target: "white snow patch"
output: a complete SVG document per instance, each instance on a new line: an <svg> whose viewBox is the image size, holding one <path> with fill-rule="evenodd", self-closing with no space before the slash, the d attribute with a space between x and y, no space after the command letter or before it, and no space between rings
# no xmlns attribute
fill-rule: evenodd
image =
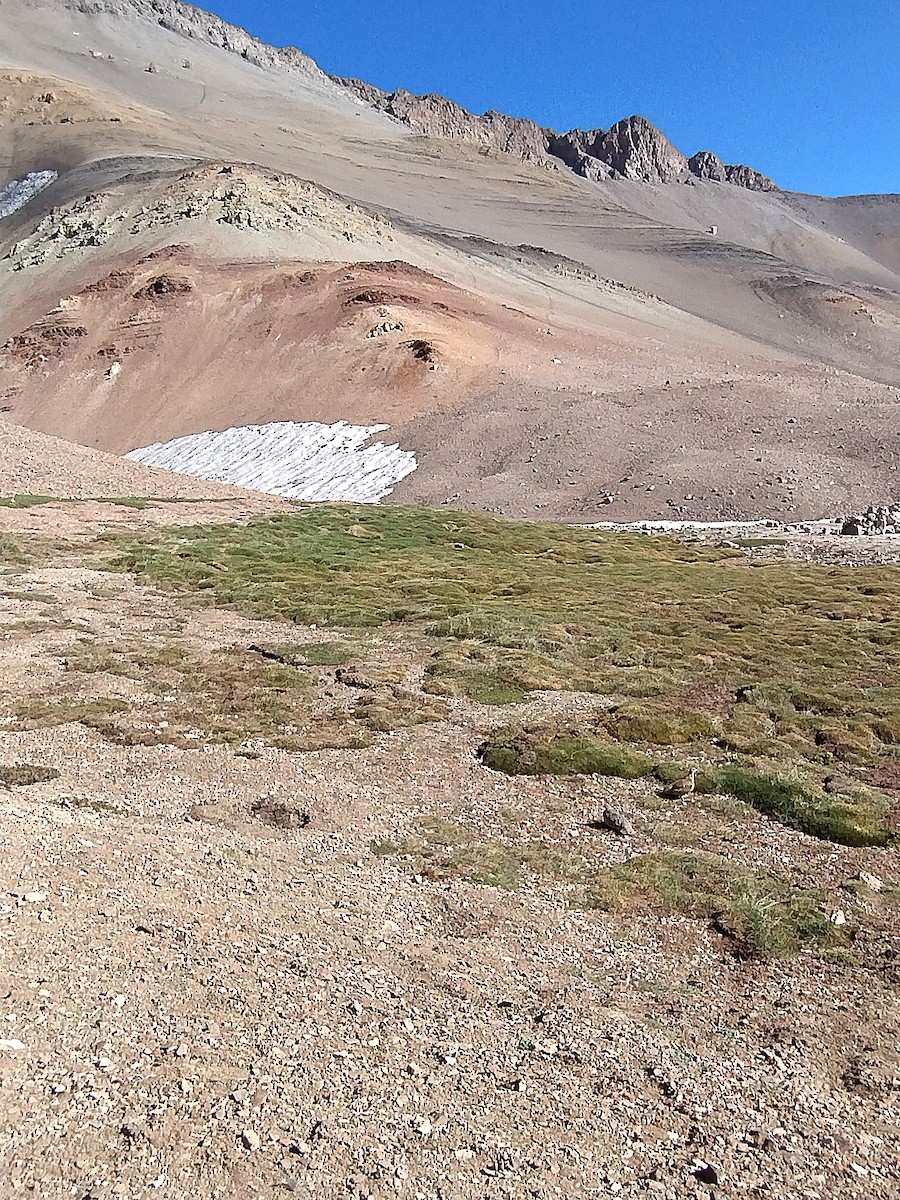
<svg viewBox="0 0 900 1200"><path fill-rule="evenodd" d="M205 479L244 486L272 494L305 500L375 502L392 492L394 486L417 468L415 453L379 442L364 445L373 435L391 428L387 425L357 426L341 421L334 424L283 422L231 428L221 432L204 432L137 449L125 456L129 459Z"/></svg>
<svg viewBox="0 0 900 1200"><path fill-rule="evenodd" d="M33 198L58 179L58 172L51 170L42 171L29 173L19 179L13 180L0 189L0 220L9 216L21 208Z"/></svg>
<svg viewBox="0 0 900 1200"><path fill-rule="evenodd" d="M671 520L665 519L653 520L651 519L628 522L593 522L580 527L588 529L672 531L699 529L698 530L750 530L773 524L766 519L723 521Z"/></svg>

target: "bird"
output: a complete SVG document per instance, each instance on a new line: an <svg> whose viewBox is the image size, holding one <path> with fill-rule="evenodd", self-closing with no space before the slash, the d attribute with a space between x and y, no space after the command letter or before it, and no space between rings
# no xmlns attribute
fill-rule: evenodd
<svg viewBox="0 0 900 1200"><path fill-rule="evenodd" d="M339 667L335 674L336 681L341 684L349 688L364 690L375 689L376 683L361 673L354 667Z"/></svg>
<svg viewBox="0 0 900 1200"><path fill-rule="evenodd" d="M674 780L663 788L659 793L662 797L670 799L676 799L685 797L695 792L696 784L696 770L691 770L690 774L681 778Z"/></svg>
<svg viewBox="0 0 900 1200"><path fill-rule="evenodd" d="M603 827L621 836L633 836L636 832L634 825L620 807L606 806L599 824Z"/></svg>

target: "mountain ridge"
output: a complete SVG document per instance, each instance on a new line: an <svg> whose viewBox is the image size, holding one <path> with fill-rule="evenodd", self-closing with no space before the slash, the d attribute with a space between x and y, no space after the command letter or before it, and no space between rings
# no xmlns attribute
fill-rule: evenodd
<svg viewBox="0 0 900 1200"><path fill-rule="evenodd" d="M628 179L651 183L690 183L697 179L728 183L754 191L780 192L773 180L746 164L726 164L712 151L704 149L689 157L677 150L662 131L637 113L613 123L610 127L558 132L525 117L515 117L492 109L480 115L437 93L418 95L400 87L390 93L364 80L326 73L309 54L293 46L277 47L207 10L178 0L63 0L66 7L86 15L138 16L188 40L199 40L233 54L260 68L281 70L338 86L369 106L426 135L473 143L490 152L500 152L556 170L562 167L592 181Z"/></svg>
<svg viewBox="0 0 900 1200"><path fill-rule="evenodd" d="M726 183L756 191L776 192L781 190L773 180L746 164L726 164L711 150L701 150L689 158L676 149L663 132L638 113L615 122L610 128L576 129L559 133L526 117L514 117L491 109L480 115L437 93L417 95L401 87L390 93L363 80L331 74L329 78L355 95L359 100L425 135L472 143L488 151L501 152L557 170L562 166L592 181L626 179L650 183L690 183L697 179Z"/></svg>

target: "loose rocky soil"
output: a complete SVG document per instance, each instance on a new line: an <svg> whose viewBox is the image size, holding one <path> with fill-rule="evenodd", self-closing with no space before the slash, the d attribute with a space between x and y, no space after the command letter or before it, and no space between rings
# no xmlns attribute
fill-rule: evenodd
<svg viewBox="0 0 900 1200"><path fill-rule="evenodd" d="M290 754L256 742L196 749L116 745L78 723L17 732L8 714L0 733L1 760L55 766L60 778L0 794L4 935L0 1088L5 1144L3 1194L57 1196L556 1197L658 1196L892 1197L898 1194L897 906L888 895L841 888L862 872L889 882L900 875L897 851L832 847L753 816L708 814L695 799L662 802L644 781L511 779L485 770L473 753L486 732L511 717L574 714L587 698L548 693L512 710L453 700L447 719L381 736L366 750ZM736 958L727 940L702 922L650 913L605 914L583 908L571 886L528 874L510 890L416 875L416 864L383 850L419 829L424 818L452 818L481 838L575 850L600 865L671 845L712 850L832 892L855 935L853 957L804 955L766 963ZM104 529L244 516L248 504L166 505L143 510L83 503L0 510L0 528L34 556L4 576L2 661L5 713L25 696L66 694L67 659L81 640L184 640L197 649L330 639L335 635L193 608L98 567L90 539ZM608 802L626 809L638 832L624 840L589 826ZM350 702L332 667L310 672L310 686L323 704ZM374 632L368 655L416 673L403 644ZM270 821L271 812L302 812L303 819Z"/></svg>

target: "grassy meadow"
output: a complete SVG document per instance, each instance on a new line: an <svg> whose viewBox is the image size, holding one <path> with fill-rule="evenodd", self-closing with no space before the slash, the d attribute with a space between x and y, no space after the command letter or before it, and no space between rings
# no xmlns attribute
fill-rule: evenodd
<svg viewBox="0 0 900 1200"><path fill-rule="evenodd" d="M437 697L465 696L485 704L516 704L541 689L596 693L599 702L590 717L571 729L512 724L481 747L486 764L510 772L668 777L693 765L700 768L700 787L724 791L808 833L852 844L882 844L891 837L892 802L876 783L900 759L900 570L812 566L783 560L757 565L740 552L631 533L594 531L415 508L324 505L237 525L181 527L124 548L117 563L160 587L176 589L195 601L330 630L390 627L428 651L424 690ZM826 793L822 782L837 771L839 783Z"/></svg>

